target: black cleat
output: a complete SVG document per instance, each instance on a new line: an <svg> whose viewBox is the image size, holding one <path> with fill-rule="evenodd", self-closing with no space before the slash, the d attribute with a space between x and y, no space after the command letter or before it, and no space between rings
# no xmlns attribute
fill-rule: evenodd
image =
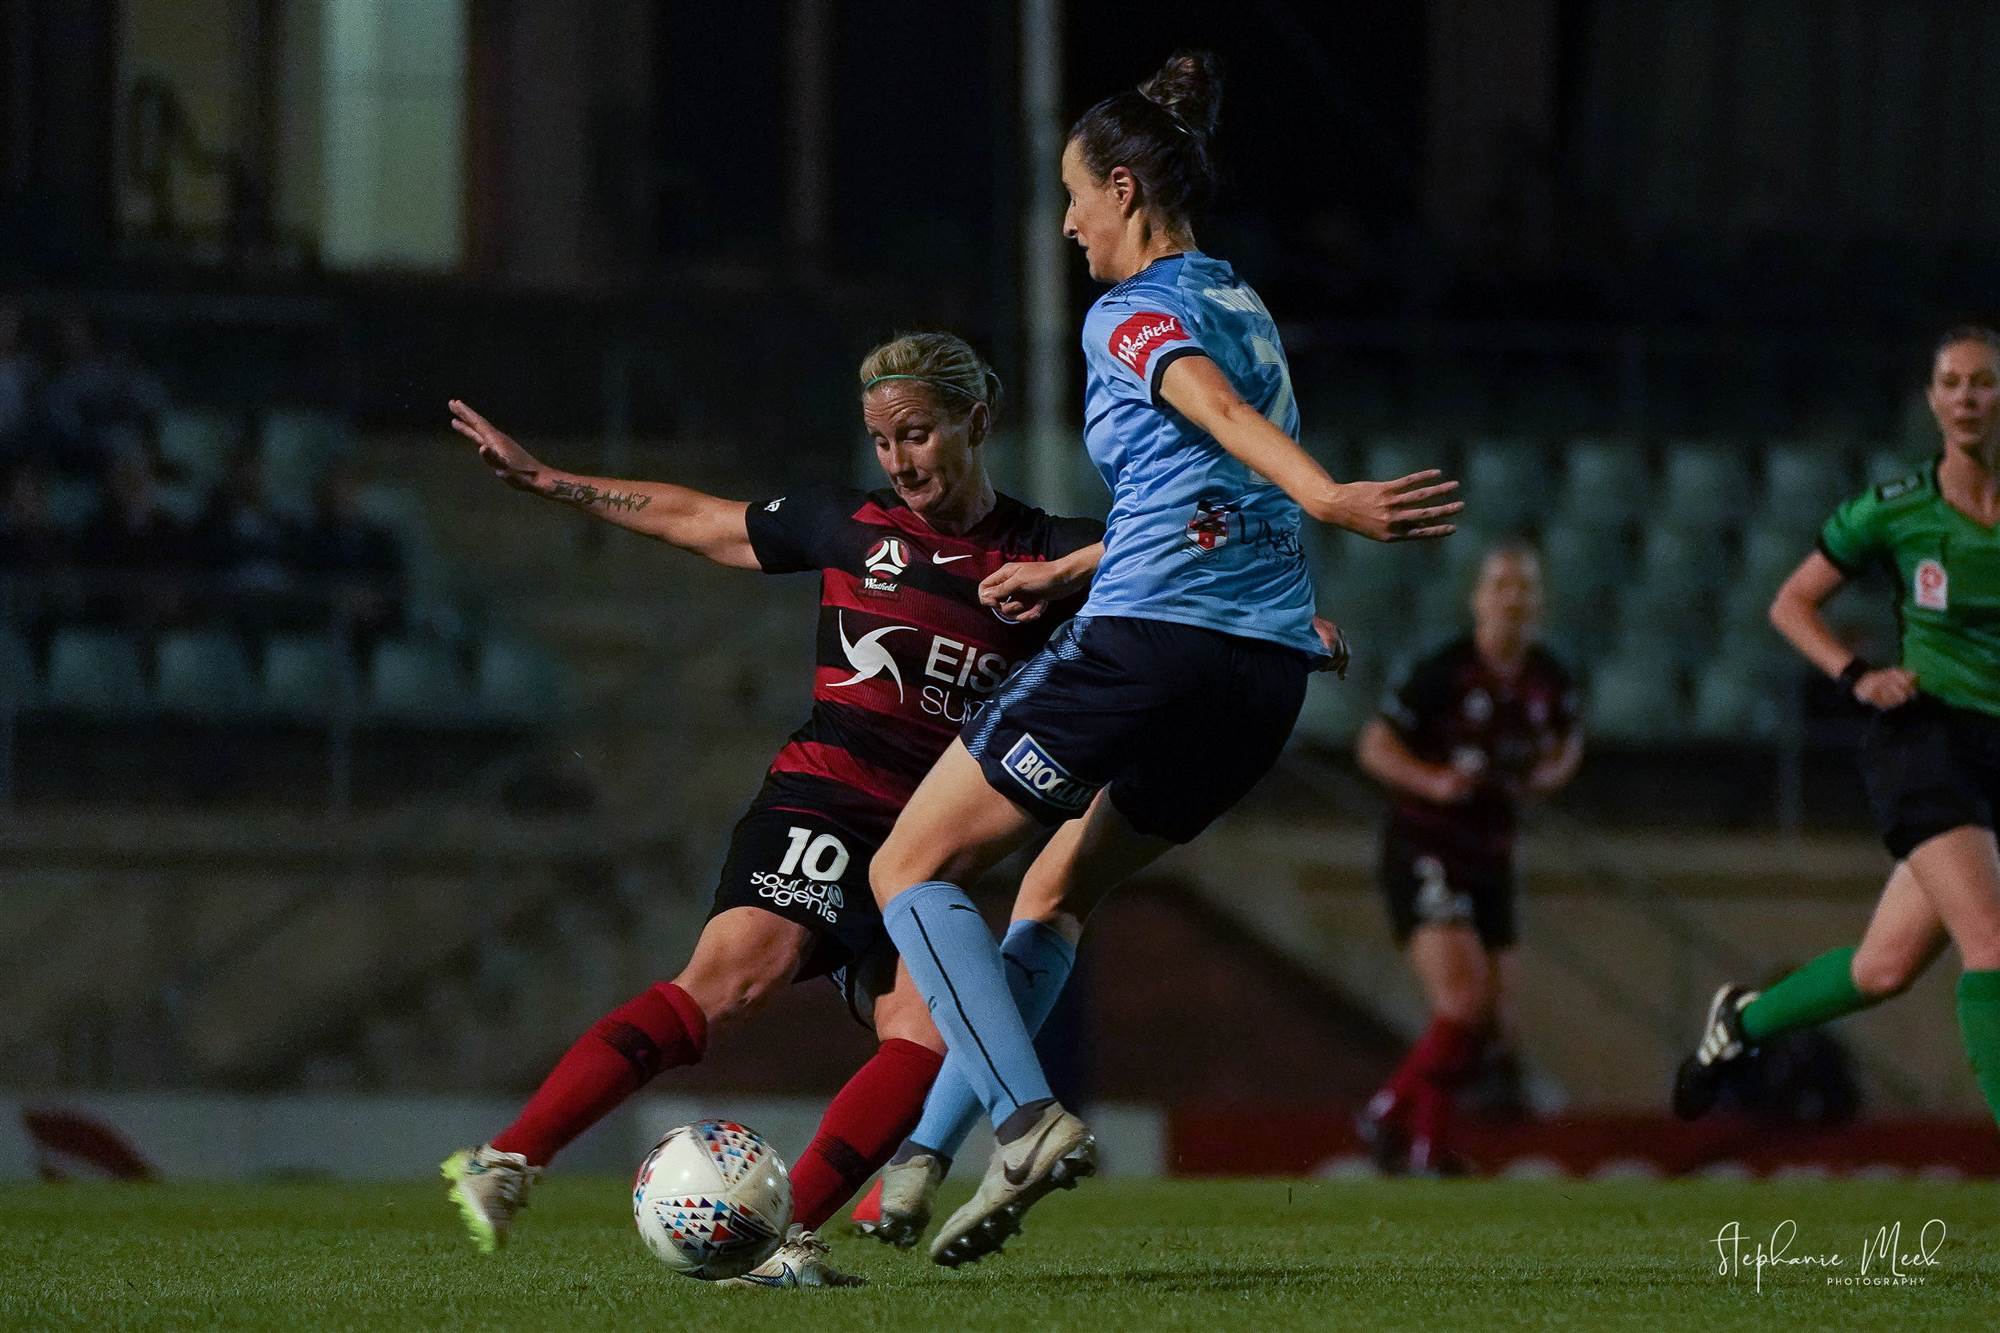
<svg viewBox="0 0 2000 1333"><path fill-rule="evenodd" d="M1401 1175L1408 1169L1409 1143L1389 1115L1392 1104L1386 1093L1379 1093L1355 1114L1353 1123L1357 1136L1368 1149L1371 1160L1378 1171L1386 1175Z"/></svg>
<svg viewBox="0 0 2000 1333"><path fill-rule="evenodd" d="M1741 1012L1760 992L1734 984L1722 986L1711 1001L1697 1048L1678 1066L1671 1096L1672 1111L1679 1119L1693 1121L1707 1114L1717 1100L1726 1068L1749 1053L1754 1047L1742 1029Z"/></svg>

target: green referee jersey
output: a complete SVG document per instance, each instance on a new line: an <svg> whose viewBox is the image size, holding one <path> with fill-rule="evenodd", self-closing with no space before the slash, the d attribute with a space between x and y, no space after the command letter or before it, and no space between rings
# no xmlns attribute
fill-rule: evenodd
<svg viewBox="0 0 2000 1333"><path fill-rule="evenodd" d="M1920 690L1949 704L2000 716L2000 530L1986 528L1949 504L1941 494L1935 462L1921 472L1874 487L1840 506L1822 529L1818 545L1822 553L1851 578L1875 563L1886 565L1894 575L1901 632L1901 665L1916 674Z"/></svg>

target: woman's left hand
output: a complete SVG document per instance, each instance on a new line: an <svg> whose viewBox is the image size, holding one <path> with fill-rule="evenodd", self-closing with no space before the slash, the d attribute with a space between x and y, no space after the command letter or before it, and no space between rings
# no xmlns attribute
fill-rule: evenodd
<svg viewBox="0 0 2000 1333"><path fill-rule="evenodd" d="M1089 584L1089 572L1078 575L1061 560L1009 562L982 580L979 589L980 602L993 608L1005 619L1015 622L1028 622L1039 618L1051 602L1060 601L1081 591Z"/></svg>
<svg viewBox="0 0 2000 1333"><path fill-rule="evenodd" d="M1350 648L1336 622L1322 616L1314 615L1312 625L1326 649L1328 659L1315 670L1331 671L1340 679L1344 680L1351 660Z"/></svg>

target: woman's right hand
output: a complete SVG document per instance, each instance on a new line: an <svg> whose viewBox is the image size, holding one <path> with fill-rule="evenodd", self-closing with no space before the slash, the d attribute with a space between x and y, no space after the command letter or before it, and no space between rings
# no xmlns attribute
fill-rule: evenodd
<svg viewBox="0 0 2000 1333"><path fill-rule="evenodd" d="M494 426L462 400L453 399L448 403L453 416L452 429L476 443L480 457L500 480L519 489L536 490L536 481L545 470L543 465L513 439Z"/></svg>
<svg viewBox="0 0 2000 1333"><path fill-rule="evenodd" d="M1455 805L1468 801L1478 787L1478 776L1452 765L1440 765L1435 767L1430 777L1425 795L1432 802L1439 805Z"/></svg>
<svg viewBox="0 0 2000 1333"><path fill-rule="evenodd" d="M1893 709L1909 702L1917 693L1917 678L1914 673L1899 667L1870 670L1857 679L1852 691L1855 698L1871 707L1882 710Z"/></svg>
<svg viewBox="0 0 2000 1333"><path fill-rule="evenodd" d="M1316 518L1380 542L1444 538L1457 530L1448 520L1463 510L1463 501L1436 503L1459 488L1457 480L1436 481L1442 474L1438 469L1429 469L1388 482L1363 481L1337 484L1333 497Z"/></svg>

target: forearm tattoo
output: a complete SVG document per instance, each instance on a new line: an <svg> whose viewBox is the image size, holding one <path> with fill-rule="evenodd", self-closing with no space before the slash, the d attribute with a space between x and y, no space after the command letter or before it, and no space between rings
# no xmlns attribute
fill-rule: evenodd
<svg viewBox="0 0 2000 1333"><path fill-rule="evenodd" d="M597 505L609 510L640 511L649 505L651 497L630 491L601 490L587 483L557 480L551 483L549 494L552 498L585 507Z"/></svg>

